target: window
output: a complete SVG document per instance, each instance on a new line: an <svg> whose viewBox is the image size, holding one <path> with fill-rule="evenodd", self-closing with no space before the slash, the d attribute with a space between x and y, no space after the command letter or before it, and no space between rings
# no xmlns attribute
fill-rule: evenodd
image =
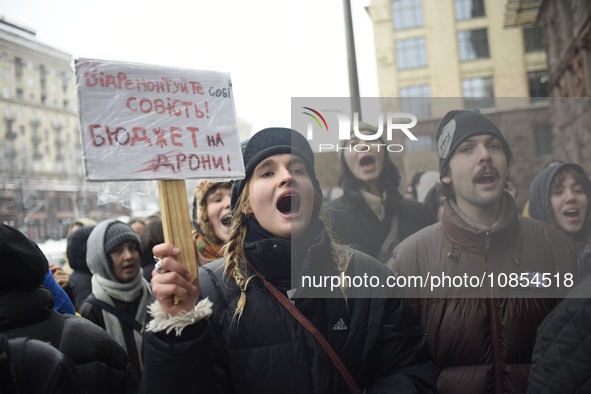
<svg viewBox="0 0 591 394"><path fill-rule="evenodd" d="M455 16L456 20L461 20L468 19L485 16L484 0L454 0L454 4Z"/></svg>
<svg viewBox="0 0 591 394"><path fill-rule="evenodd" d="M10 91L8 87L4 87L3 90L3 97L5 98L9 98L10 96Z"/></svg>
<svg viewBox="0 0 591 394"><path fill-rule="evenodd" d="M523 36L524 40L525 52L529 52L542 51L544 50L544 43L543 34L544 30L540 27L534 27L530 28L523 29Z"/></svg>
<svg viewBox="0 0 591 394"><path fill-rule="evenodd" d="M407 138L404 145L404 151L407 153L412 153L426 151L433 151L434 149L433 137L429 135L416 135L417 140L415 141L411 140Z"/></svg>
<svg viewBox="0 0 591 394"><path fill-rule="evenodd" d="M457 35L460 61L469 61L484 58L490 58L487 33L487 29L479 29L477 30L472 30L458 31Z"/></svg>
<svg viewBox="0 0 591 394"><path fill-rule="evenodd" d="M9 81L9 70L5 69L2 69L3 79L7 81L8 79Z"/></svg>
<svg viewBox="0 0 591 394"><path fill-rule="evenodd" d="M22 89L17 89L16 92L16 97L19 99L23 99L24 94Z"/></svg>
<svg viewBox="0 0 591 394"><path fill-rule="evenodd" d="M541 156L552 155L553 151L553 147L552 126L547 123L542 124L538 124L534 125L534 136L536 152L536 156Z"/></svg>
<svg viewBox="0 0 591 394"><path fill-rule="evenodd" d="M26 134L25 133L25 128L24 126L20 126L19 128L21 136L22 135Z"/></svg>
<svg viewBox="0 0 591 394"><path fill-rule="evenodd" d="M33 70L33 62L31 61L27 61L27 69L29 70Z"/></svg>
<svg viewBox="0 0 591 394"><path fill-rule="evenodd" d="M423 85L417 85L400 88L401 106L402 111L405 112L411 113L417 116L426 115L431 115L430 98L430 87L427 83Z"/></svg>
<svg viewBox="0 0 591 394"><path fill-rule="evenodd" d="M548 74L546 70L543 71L531 72L527 74L528 78L529 87L529 91L532 103L547 101L548 95Z"/></svg>
<svg viewBox="0 0 591 394"><path fill-rule="evenodd" d="M416 37L418 38L413 38L396 41L396 48L397 66L399 70L426 67L427 65L426 46L424 37Z"/></svg>
<svg viewBox="0 0 591 394"><path fill-rule="evenodd" d="M487 77L483 78L471 78L462 80L462 88L465 108L487 108L494 107L494 98L493 81L491 77Z"/></svg>
<svg viewBox="0 0 591 394"><path fill-rule="evenodd" d="M71 211L72 209L72 200L69 198L65 197L63 200L63 210L66 211Z"/></svg>
<svg viewBox="0 0 591 394"><path fill-rule="evenodd" d="M391 3L391 7L393 26L395 30L401 30L414 28L423 26L422 8L421 4L422 0L393 0Z"/></svg>
<svg viewBox="0 0 591 394"><path fill-rule="evenodd" d="M28 78L28 83L29 87L33 87L34 85L34 77L30 76Z"/></svg>

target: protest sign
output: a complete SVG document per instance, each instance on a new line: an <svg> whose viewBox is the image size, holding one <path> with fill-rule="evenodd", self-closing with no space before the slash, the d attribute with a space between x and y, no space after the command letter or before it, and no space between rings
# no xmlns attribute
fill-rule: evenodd
<svg viewBox="0 0 591 394"><path fill-rule="evenodd" d="M187 179L192 178L224 180L242 178L244 174L231 81L228 72L194 70L121 62L81 58L76 63L76 80L79 103L81 131L87 178L93 180Z"/></svg>
<svg viewBox="0 0 591 394"><path fill-rule="evenodd" d="M230 76L225 72L193 70L93 59L79 59L76 63L76 79L86 174L88 180L159 180L159 191L165 241L180 248L181 253L174 257L191 273L192 281L199 275L191 231L184 179L192 178L226 180L244 178L244 171Z"/></svg>

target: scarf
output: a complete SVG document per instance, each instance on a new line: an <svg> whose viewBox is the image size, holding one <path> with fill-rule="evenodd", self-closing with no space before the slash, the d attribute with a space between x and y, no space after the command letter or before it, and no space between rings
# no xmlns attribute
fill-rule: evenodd
<svg viewBox="0 0 591 394"><path fill-rule="evenodd" d="M195 239L195 243L197 247L198 252L201 257L209 261L214 261L221 257L218 254L222 248L222 244L216 243L212 241L204 235L199 232Z"/></svg>
<svg viewBox="0 0 591 394"><path fill-rule="evenodd" d="M135 320L143 324L148 304L152 294L148 283L144 278L142 268L133 280L127 283L123 283L107 279L100 275L95 273L92 277L92 292L95 298L108 304L115 307L111 298L126 302L132 302L141 295L141 299L136 313ZM122 324L117 317L102 309L102 313L105 324L105 328L108 334L127 351L121 327ZM135 330L133 330L137 350L141 368L143 368L142 356L141 354L143 338L141 334Z"/></svg>
<svg viewBox="0 0 591 394"><path fill-rule="evenodd" d="M245 243L250 243L259 241L265 239L273 239L278 238L266 230L262 227L254 217L250 217L248 220L248 229L247 234L245 238Z"/></svg>
<svg viewBox="0 0 591 394"><path fill-rule="evenodd" d="M303 263L308 253L310 247L318 236L324 231L324 226L320 219L316 216L313 216L307 228L301 236L296 239L288 239L290 247L290 253L292 268L292 274L299 273ZM266 230L252 217L249 220L249 229L245 239L245 243L252 243L267 239L277 239L277 237Z"/></svg>

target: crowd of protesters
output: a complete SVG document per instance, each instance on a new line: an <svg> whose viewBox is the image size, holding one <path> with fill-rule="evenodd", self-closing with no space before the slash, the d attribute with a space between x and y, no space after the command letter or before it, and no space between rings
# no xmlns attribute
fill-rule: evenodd
<svg viewBox="0 0 591 394"><path fill-rule="evenodd" d="M3 270L0 286L0 392L160 393L165 392L233 393L524 393L591 392L591 309L590 274L591 260L591 182L581 165L557 161L540 172L532 182L525 215L520 215L514 199L518 189L510 177L513 153L501 130L478 109L449 111L435 134L440 169L415 175L404 195L399 192L402 177L384 149L361 152L351 148L361 141L356 133L375 135L378 128L363 122L340 147L342 197L325 203L314 167L314 155L308 142L298 131L282 128L263 129L241 145L246 178L231 182L202 181L195 187L191 217L199 278L191 283L189 271L176 260L180 249L164 242L163 220L157 215L128 221L78 219L69 230L64 267L50 266L38 246L12 227L0 224L0 248ZM388 277L422 277L438 272L452 276L526 273L529 281L544 275L570 275L570 293L553 293L540 282L511 293L488 287L434 294L429 288L362 287L340 284L336 295L304 286L296 279L309 275L321 277L372 276L385 283Z"/></svg>

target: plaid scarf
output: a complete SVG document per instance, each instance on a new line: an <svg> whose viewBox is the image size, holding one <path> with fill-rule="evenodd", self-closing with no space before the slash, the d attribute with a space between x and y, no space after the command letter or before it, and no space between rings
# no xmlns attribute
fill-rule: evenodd
<svg viewBox="0 0 591 394"><path fill-rule="evenodd" d="M212 261L218 259L223 256L217 256L221 249L222 244L213 242L208 238L204 235L200 233L197 233L195 239L195 243L197 247L198 252L201 257L207 260Z"/></svg>

